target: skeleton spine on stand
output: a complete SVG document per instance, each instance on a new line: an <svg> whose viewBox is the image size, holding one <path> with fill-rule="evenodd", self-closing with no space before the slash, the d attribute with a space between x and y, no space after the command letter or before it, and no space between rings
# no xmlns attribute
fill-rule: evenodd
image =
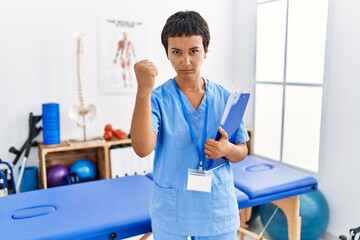
<svg viewBox="0 0 360 240"><path fill-rule="evenodd" d="M87 139L86 134L86 128L96 116L97 113L95 105L91 104L89 106L86 102L84 94L83 70L83 57L84 53L83 44L83 35L75 31L74 36L76 39L77 46L76 53L76 60L77 65L76 68L78 87L78 105L74 105L70 108L69 113L69 117L76 122L78 126L83 128L83 133L84 141L88 140Z"/></svg>

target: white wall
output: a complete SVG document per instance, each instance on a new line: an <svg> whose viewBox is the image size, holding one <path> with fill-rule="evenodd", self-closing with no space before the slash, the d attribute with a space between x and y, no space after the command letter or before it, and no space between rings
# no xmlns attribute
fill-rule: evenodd
<svg viewBox="0 0 360 240"><path fill-rule="evenodd" d="M360 227L360 192L358 192L360 163L358 153L360 130L360 110L359 106L360 100L360 19L359 11L360 7L360 1L356 0L333 0L330 15L331 13L329 38L330 40L328 48L329 59L327 72L328 76L328 81L326 86L325 123L325 127L323 133L323 174L320 186L328 200L331 212L331 218L328 230L336 235L343 234L348 235L349 228Z"/></svg>
<svg viewBox="0 0 360 240"><path fill-rule="evenodd" d="M255 77L255 58L256 36L256 19L257 1L247 0L236 1L235 16L236 28L233 32L233 36L236 38L235 49L236 54L235 59L236 63L235 72L235 87L246 92L254 93L255 83L254 81ZM249 127L253 127L253 119L254 97L251 97L249 101L248 106L246 112L245 121Z"/></svg>
<svg viewBox="0 0 360 240"><path fill-rule="evenodd" d="M0 27L1 31L0 44L0 106L1 112L0 157L4 160L13 161L14 155L7 151L12 145L19 149L27 138L28 130L28 116L31 111L36 115L41 115L41 104L47 102L60 102L60 130L62 139L82 138L82 129L78 128L76 124L68 118L68 110L73 104L77 104L76 55L76 43L72 33L77 30L84 34L84 71L85 93L88 102L96 105L99 115L87 130L89 136L102 136L105 124L110 123L115 128L121 128L128 133L134 101L134 95L103 95L98 92L97 17L113 17L119 19L142 20L148 28L148 39L143 40L149 49L149 58L157 65L160 71L157 79L159 84L176 75L166 57L160 38L161 29L170 15L179 10L195 10L200 12L208 21L212 36L208 56L203 65L203 76L213 81L220 82L226 87L231 88L233 79L234 57L233 50L227 46L234 46L235 38L228 38L234 26L233 15L228 13L233 9L233 1L165 1L144 1L140 0L128 1L69 1L44 1L40 0L24 1L2 0L0 4ZM37 149L33 147L28 164L37 165ZM41 133L36 140L42 141Z"/></svg>
<svg viewBox="0 0 360 240"><path fill-rule="evenodd" d="M174 75L170 65L166 59L160 40L161 29L167 17L177 10L191 9L199 11L208 21L212 35L208 57L204 64L203 75L229 88L233 87L253 93L255 38L256 0L213 0L181 1L173 0L165 1L157 0L109 1L48 1L34 0L28 1L2 0L0 6L0 158L11 161L14 156L7 152L10 146L20 147L26 139L28 128L27 121L29 112L41 115L41 103L55 101L60 103L61 111L61 134L63 139L72 138L81 138L82 132L67 116L68 108L76 102L75 43L72 35L75 30L83 31L85 38L85 79L88 102L96 104L99 115L88 130L91 136L101 136L105 123L111 123L115 127L129 130L134 99L133 95L102 95L98 94L97 49L97 39L96 20L97 16L107 16L143 19L147 21L149 30L149 39L143 42L149 46L149 56L160 69L158 80L161 83ZM323 139L321 154L322 167L319 182L319 187L326 197L330 206L330 224L327 231L334 235L347 234L349 229L360 225L360 207L358 201L360 194L357 190L360 162L357 158L358 136L360 136L360 109L357 105L360 101L360 31L360 2L356 0L331 0L328 56L326 76ZM252 101L246 115L246 122L252 127ZM37 164L37 149L32 148L30 163Z"/></svg>

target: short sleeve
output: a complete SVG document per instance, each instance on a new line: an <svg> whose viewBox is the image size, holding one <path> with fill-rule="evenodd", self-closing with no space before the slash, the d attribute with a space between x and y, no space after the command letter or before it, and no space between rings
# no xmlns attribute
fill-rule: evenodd
<svg viewBox="0 0 360 240"><path fill-rule="evenodd" d="M236 139L236 143L244 143L250 140L248 133L246 129L244 121L242 121L238 130L238 131Z"/></svg>
<svg viewBox="0 0 360 240"><path fill-rule="evenodd" d="M157 135L159 130L160 126L161 118L159 102L159 97L157 93L155 92L153 92L151 98L151 113L152 125L152 129Z"/></svg>

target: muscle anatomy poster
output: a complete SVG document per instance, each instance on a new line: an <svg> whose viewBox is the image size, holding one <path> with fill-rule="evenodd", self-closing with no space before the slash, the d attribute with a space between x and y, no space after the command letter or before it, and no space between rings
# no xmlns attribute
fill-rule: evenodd
<svg viewBox="0 0 360 240"><path fill-rule="evenodd" d="M125 20L110 18L98 18L98 67L99 90L100 94L134 94L136 91L137 85L133 66L136 61L140 60L147 54L146 31L143 21Z"/></svg>

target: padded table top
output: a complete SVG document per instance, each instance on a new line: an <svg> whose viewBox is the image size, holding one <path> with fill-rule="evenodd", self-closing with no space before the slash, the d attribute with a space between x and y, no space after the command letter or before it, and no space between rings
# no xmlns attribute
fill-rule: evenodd
<svg viewBox="0 0 360 240"><path fill-rule="evenodd" d="M317 181L313 177L306 173L289 167L282 164L263 159L258 157L249 155L242 161L238 163L230 163L233 170L234 182L235 187L247 194L249 198L249 206L254 206L279 199L296 195L307 192L313 191L317 189Z"/></svg>
<svg viewBox="0 0 360 240"><path fill-rule="evenodd" d="M280 199L293 196L312 191L317 190L317 181L313 177L306 173L292 168L282 164L274 162L258 157L249 154L244 160L238 163L230 163L233 171L235 191L239 209L258 205ZM149 172L146 176L152 180L154 176Z"/></svg>
<svg viewBox="0 0 360 240"><path fill-rule="evenodd" d="M150 216L148 211L150 202L152 187L152 182L148 177L137 175L127 177L94 181L34 191L11 195L0 198L0 238L6 236L7 239L109 239L109 235L113 233L117 234L117 239L121 239L150 232L151 232L151 225Z"/></svg>

